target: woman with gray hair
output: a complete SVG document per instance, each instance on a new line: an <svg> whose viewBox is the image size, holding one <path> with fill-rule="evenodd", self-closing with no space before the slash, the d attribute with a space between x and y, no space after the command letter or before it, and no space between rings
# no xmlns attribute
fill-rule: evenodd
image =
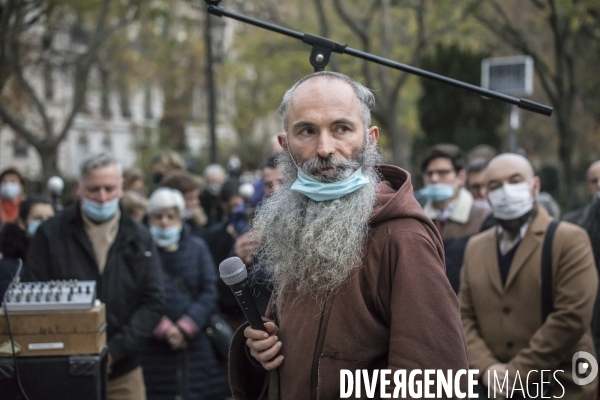
<svg viewBox="0 0 600 400"><path fill-rule="evenodd" d="M172 188L158 188L150 197L147 209L149 227L161 257L166 301L165 314L154 330L154 337L146 346L142 352L142 362L148 399L171 399L175 398L196 399L223 399L230 396L226 377L218 363L211 344L204 330L217 303L216 272L212 258L204 241L190 234L189 229L183 222L185 203L182 193Z"/></svg>

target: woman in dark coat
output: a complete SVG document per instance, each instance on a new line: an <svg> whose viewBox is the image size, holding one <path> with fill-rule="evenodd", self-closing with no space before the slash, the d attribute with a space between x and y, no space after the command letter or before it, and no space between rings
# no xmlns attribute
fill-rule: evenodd
<svg viewBox="0 0 600 400"><path fill-rule="evenodd" d="M185 208L183 197L179 191L168 188L160 188L154 192L150 198L148 208L148 221L152 235L158 247L162 262L166 301L165 314L155 329L153 340L145 346L142 352L142 363L148 399L187 399L211 399L218 400L227 398L230 394L226 377L219 365L205 329L217 303L216 274L210 253L204 241L190 234L189 228L182 223L182 218Z"/></svg>
<svg viewBox="0 0 600 400"><path fill-rule="evenodd" d="M0 303L6 290L12 281L20 263L19 259L24 263L30 239L35 233L40 224L54 215L54 211L51 201L48 197L39 195L33 195L28 197L20 203L17 220L15 222L4 224L0 230ZM21 276L25 272L22 269Z"/></svg>

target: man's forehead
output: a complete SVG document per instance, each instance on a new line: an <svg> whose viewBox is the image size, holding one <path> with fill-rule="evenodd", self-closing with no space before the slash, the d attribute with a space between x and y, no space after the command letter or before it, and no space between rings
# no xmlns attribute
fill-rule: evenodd
<svg viewBox="0 0 600 400"><path fill-rule="evenodd" d="M588 177L592 178L599 177L600 175L600 161L597 161L590 165L590 166L588 170Z"/></svg>
<svg viewBox="0 0 600 400"><path fill-rule="evenodd" d="M426 171L442 168L448 168L452 169L454 168L451 159L446 157L436 157L429 162L426 168Z"/></svg>
<svg viewBox="0 0 600 400"><path fill-rule="evenodd" d="M96 168L95 168L90 171L89 175L81 177L81 181L85 182L94 181L106 183L114 182L115 185L121 180L121 176L119 168L115 165L108 165Z"/></svg>
<svg viewBox="0 0 600 400"><path fill-rule="evenodd" d="M504 180L514 176L519 175L525 178L532 178L534 174L532 169L527 160L515 157L507 157L496 159L491 161L486 170L486 181L495 180Z"/></svg>
<svg viewBox="0 0 600 400"><path fill-rule="evenodd" d="M339 106L343 104L350 105L355 105L358 99L352 87L346 82L336 79L321 77L316 77L300 84L293 92L290 105L292 110L306 107L312 105L316 106L323 103Z"/></svg>

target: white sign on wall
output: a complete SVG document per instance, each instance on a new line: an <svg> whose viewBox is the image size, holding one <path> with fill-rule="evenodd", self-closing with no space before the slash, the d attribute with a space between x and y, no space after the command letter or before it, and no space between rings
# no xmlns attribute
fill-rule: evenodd
<svg viewBox="0 0 600 400"><path fill-rule="evenodd" d="M484 59L482 63L481 86L487 89L514 96L530 96L533 92L533 59L529 56L511 56L513 57L490 58Z"/></svg>

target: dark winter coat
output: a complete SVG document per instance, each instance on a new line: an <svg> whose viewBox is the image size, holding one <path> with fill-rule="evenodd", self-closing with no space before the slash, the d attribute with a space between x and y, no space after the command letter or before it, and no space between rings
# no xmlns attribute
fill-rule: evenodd
<svg viewBox="0 0 600 400"><path fill-rule="evenodd" d="M151 236L146 228L133 220L122 209L116 238L109 251L104 272L100 274L93 248L85 229L78 202L40 226L31 241L25 265L25 279L29 281L42 281L72 279L96 281L98 298L106 304L108 348L113 360L112 373L108 379L120 376L139 366L138 353L140 344L149 339L163 312L163 291L159 257Z"/></svg>
<svg viewBox="0 0 600 400"><path fill-rule="evenodd" d="M165 316L175 323L183 316L191 318L200 331L188 341L187 350L174 352L164 340L152 339L142 351L142 362L148 399L174 399L177 394L188 400L213 399L217 400L226 398L229 394L228 384L226 376L218 363L210 342L205 333L205 329L217 303L216 274L214 264L206 243L201 239L192 235L189 228L184 226L178 249L169 253L159 248L166 298Z"/></svg>
<svg viewBox="0 0 600 400"><path fill-rule="evenodd" d="M0 231L0 299L3 299L4 294L18 268L19 263L19 259L24 260L26 255L29 238L26 232L21 229L14 223L8 223L3 226ZM22 269L21 276L23 271Z"/></svg>

